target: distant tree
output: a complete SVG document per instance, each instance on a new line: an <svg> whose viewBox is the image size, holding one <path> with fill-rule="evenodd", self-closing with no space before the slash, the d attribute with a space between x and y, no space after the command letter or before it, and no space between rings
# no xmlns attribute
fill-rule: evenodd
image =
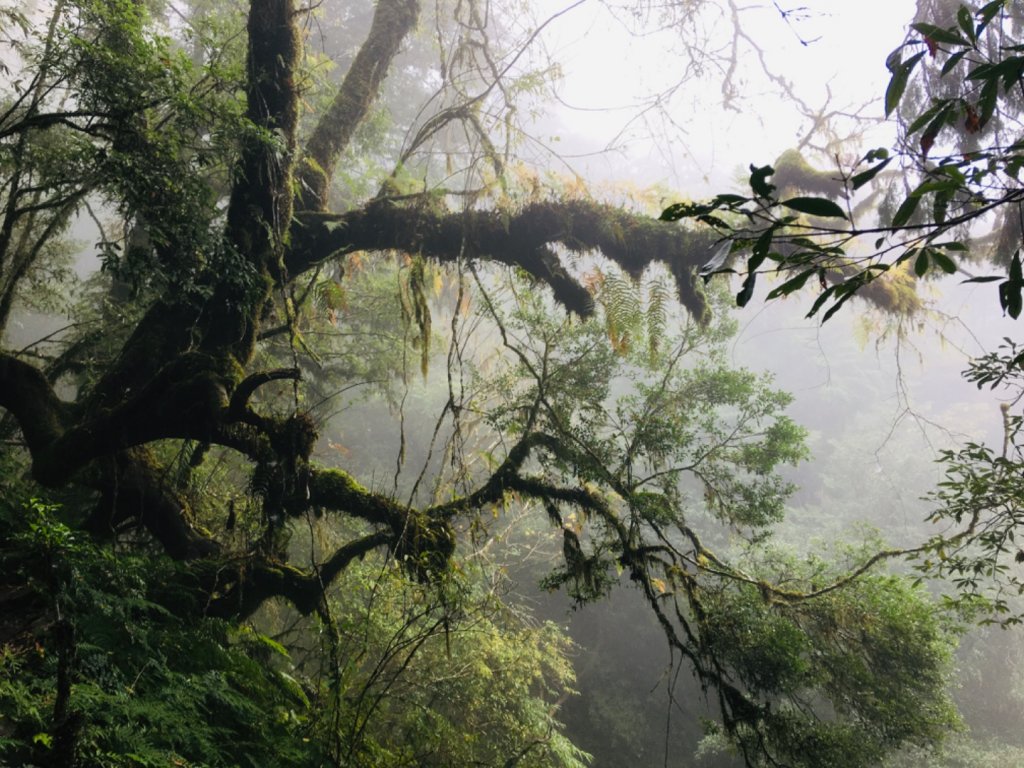
<svg viewBox="0 0 1024 768"><path fill-rule="evenodd" d="M387 79L420 21L417 0L378 0L367 35L322 110L305 112L317 85L304 53L306 12L290 0L254 0L240 16L202 5L162 19L140 2L57 1L39 19L4 13L23 27L10 41L12 75L0 115L0 324L70 250L62 237L76 214L96 217L105 277L83 297L71 332L0 353L0 405L6 412L3 663L25 681L3 687L2 754L54 764L225 764L221 736L255 764L284 763L309 738L334 764L423 764L470 759L509 765L582 759L557 733L551 694L514 680L486 710L503 721L486 747L438 743L432 727L465 739L453 707L485 691L484 678L510 669L542 687L569 681L560 665L544 669L542 649L560 653L558 639L495 615L479 645L460 630L474 603L455 550L509 505L541 509L561 543L562 561L547 581L581 602L599 597L622 577L636 583L671 643L719 707L725 732L750 765L872 765L901 743L932 744L957 720L945 693L951 637L922 590L873 568L890 553L853 549L836 563L778 553L765 542L791 491L776 469L803 457L802 431L782 414L789 397L724 361L729 321L713 317L695 274L717 236L594 202L584 195L511 197L510 141L498 144L514 95L530 92L538 73L519 65L535 29L479 3L460 2L436 20L441 62L428 76L412 66L414 84L438 82L431 110L420 115L370 198L333 186ZM385 384L427 372L434 338L430 295L449 295L448 357L440 417L416 432L427 456L421 476L399 488L408 440L402 423L392 488L353 468L377 447L360 440L332 446L345 470L315 454L323 425L314 412L335 390L365 385L372 370ZM364 559L413 582L403 597L413 632L392 631L377 669L347 669L339 610ZM309 621L328 656L297 682L273 666L284 649L275 634ZM408 669L435 692L393 708L372 682ZM446 681L411 665L420 647L441 665L439 636L471 671ZM480 323L490 328L496 371L473 359L464 338ZM389 302L357 279L361 272L393 279ZM106 718L111 708L142 723L130 734ZM388 744L374 717L393 723L407 742ZM531 655L504 666L518 632ZM213 711L214 729L164 728L195 720ZM316 702L330 697L331 722L311 722ZM350 671L368 699L352 702L345 674ZM584 259L595 251L614 266L590 271ZM255 724L263 705L274 707L273 729ZM833 210L788 201L789 207L819 215ZM758 172L754 192L768 196L767 172ZM364 134L369 152L396 148ZM368 592L386 603L383 576ZM168 36L185 25L188 48ZM732 562L728 532L743 542Z"/></svg>

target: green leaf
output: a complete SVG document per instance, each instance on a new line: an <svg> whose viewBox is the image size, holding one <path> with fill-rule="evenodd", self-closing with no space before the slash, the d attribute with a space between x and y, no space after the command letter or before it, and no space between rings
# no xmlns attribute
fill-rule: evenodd
<svg viewBox="0 0 1024 768"><path fill-rule="evenodd" d="M747 266L747 271L752 272L756 271L764 261L767 256L767 253L755 253L748 259Z"/></svg>
<svg viewBox="0 0 1024 768"><path fill-rule="evenodd" d="M961 183L953 179L933 179L923 182L912 192L912 196L919 198L928 193L937 192L954 192L963 186Z"/></svg>
<svg viewBox="0 0 1024 768"><path fill-rule="evenodd" d="M727 230L731 229L730 225L724 220L718 217L707 215L697 215L697 220L714 228L719 229Z"/></svg>
<svg viewBox="0 0 1024 768"><path fill-rule="evenodd" d="M851 290L838 299L833 306L829 308L822 318L822 323L827 322L854 294L855 292L852 288Z"/></svg>
<svg viewBox="0 0 1024 768"><path fill-rule="evenodd" d="M956 30L951 28L949 29L926 23L916 23L911 25L911 28L934 42L954 45L969 46L970 42L966 39Z"/></svg>
<svg viewBox="0 0 1024 768"><path fill-rule="evenodd" d="M994 72L1002 78L1004 91L1007 91L1018 83L1024 75L1024 57L1016 56L1007 58L995 66Z"/></svg>
<svg viewBox="0 0 1024 768"><path fill-rule="evenodd" d="M891 223L892 228L899 228L906 224L915 212L920 202L920 197L912 193L900 206L897 210Z"/></svg>
<svg viewBox="0 0 1024 768"><path fill-rule="evenodd" d="M808 318L813 317L830 297L834 294L839 285L828 286L829 287L822 291L813 304L806 316Z"/></svg>
<svg viewBox="0 0 1024 768"><path fill-rule="evenodd" d="M980 34L988 25L991 21L1003 8L1006 0L993 0L977 11L977 15L980 20L976 28L976 36Z"/></svg>
<svg viewBox="0 0 1024 768"><path fill-rule="evenodd" d="M818 271L818 267L812 267L791 278L771 291L766 298L768 300L774 299L780 296L788 295L801 289L810 277Z"/></svg>
<svg viewBox="0 0 1024 768"><path fill-rule="evenodd" d="M776 229L775 225L766 230L759 236L752 249L752 252L756 255L760 255L765 256L768 252Z"/></svg>
<svg viewBox="0 0 1024 768"><path fill-rule="evenodd" d="M953 274L957 271L957 267L954 261L946 254L938 251L931 251L931 259L947 274Z"/></svg>
<svg viewBox="0 0 1024 768"><path fill-rule="evenodd" d="M920 142L923 154L927 155L936 138L943 127L955 117L955 113L953 109L953 102L949 101L938 112L928 125L921 137Z"/></svg>
<svg viewBox="0 0 1024 768"><path fill-rule="evenodd" d="M960 28L973 45L977 42L977 34L971 14L971 11L961 4L957 12L957 22Z"/></svg>
<svg viewBox="0 0 1024 768"><path fill-rule="evenodd" d="M918 255L914 263L914 272L918 277L922 277L927 273L929 266L929 252L926 250L922 250Z"/></svg>
<svg viewBox="0 0 1024 768"><path fill-rule="evenodd" d="M1022 268L1019 249L1014 255L1009 270L1009 279L999 284L999 295L1002 308L1014 319L1018 318L1022 309L1022 296L1021 291L1024 286L1024 278L1022 278Z"/></svg>
<svg viewBox="0 0 1024 768"><path fill-rule="evenodd" d="M896 108L905 91L912 70L924 55L926 51L922 51L909 58L906 62L896 65L885 95L885 114L887 118Z"/></svg>
<svg viewBox="0 0 1024 768"><path fill-rule="evenodd" d="M752 272L747 275L740 292L737 294L736 301L738 307L744 307L752 297L755 285L757 273Z"/></svg>
<svg viewBox="0 0 1024 768"><path fill-rule="evenodd" d="M715 203L732 207L740 205L750 201L750 198L744 196L733 194L719 194L714 199Z"/></svg>
<svg viewBox="0 0 1024 768"><path fill-rule="evenodd" d="M675 221L685 217L693 215L692 210L695 207L690 204L680 203L674 203L663 210L658 219L662 221Z"/></svg>
<svg viewBox="0 0 1024 768"><path fill-rule="evenodd" d="M964 58L968 52L969 49L964 49L949 56L940 71L940 77L943 77L955 68Z"/></svg>
<svg viewBox="0 0 1024 768"><path fill-rule="evenodd" d="M933 105L913 120L907 129L907 136L911 136L916 133L932 121L939 112L950 107L950 99L942 99L940 100L934 100Z"/></svg>
<svg viewBox="0 0 1024 768"><path fill-rule="evenodd" d="M795 197L780 203L782 205L796 211L822 217L831 217L846 218L845 212L834 202L826 198L808 197Z"/></svg>
<svg viewBox="0 0 1024 768"><path fill-rule="evenodd" d="M960 284L973 283L988 283L1003 280L1003 277L996 275L992 276L983 276L975 277L963 280Z"/></svg>
<svg viewBox="0 0 1024 768"><path fill-rule="evenodd" d="M851 186L855 191L870 181L892 161L889 157L873 167L855 175L851 179Z"/></svg>
<svg viewBox="0 0 1024 768"><path fill-rule="evenodd" d="M1018 318L1021 312L1022 306L1022 297L1021 290L1024 284L1013 281L1005 281L999 285L1000 302L1003 309L1008 314L1014 319Z"/></svg>
<svg viewBox="0 0 1024 768"><path fill-rule="evenodd" d="M980 126L984 127L987 124L994 114L997 103L998 91L998 82L995 78L986 81L982 87L979 100L979 114Z"/></svg>

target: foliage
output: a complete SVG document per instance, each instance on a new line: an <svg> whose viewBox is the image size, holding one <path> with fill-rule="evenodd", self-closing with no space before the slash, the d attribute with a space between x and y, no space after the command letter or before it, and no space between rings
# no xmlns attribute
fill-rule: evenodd
<svg viewBox="0 0 1024 768"><path fill-rule="evenodd" d="M994 620L1005 625L1020 624L1022 613L1019 597L1024 591L1019 565L1024 559L1024 554L1014 540L1022 519L1021 466L1024 456L1021 440L1021 416L1012 413L1011 407L1021 400L1024 377L1020 364L1020 351L1015 343L1007 338L999 349L972 362L964 377L978 386L1000 391L1006 399L1001 405L1004 437L1000 451L981 443L970 442L955 450L943 451L941 461L946 475L929 499L934 508L928 519L943 527L943 532L932 537L916 556L921 571L950 579L958 591L950 599L959 606L973 612L981 611L985 622Z"/></svg>
<svg viewBox="0 0 1024 768"><path fill-rule="evenodd" d="M340 764L379 767L415 764L425 766L482 765L562 766L580 768L589 760L561 733L563 727L556 719L560 703L572 694L573 672L569 660L571 645L561 630L551 623L536 623L506 606L502 598L502 577L480 571L479 564L467 563L467 569L447 586L442 600L435 589L409 583L394 565L369 561L352 572L349 590L330 605L336 644L331 657L337 668L322 671L333 690L320 693L328 704L321 725L335 732L326 739ZM321 663L313 658L310 673Z"/></svg>
<svg viewBox="0 0 1024 768"><path fill-rule="evenodd" d="M1018 177L1024 161L1023 147L1012 131L1020 107L1017 92L1023 69L1012 11L1004 0L994 0L977 7L960 5L953 24L941 26L926 18L912 25L910 38L886 59L891 77L885 96L885 113L900 115L903 142L895 154L884 148L870 150L849 167L838 167L834 174L842 192L834 197L796 197L780 200L770 179L777 171L771 166L751 167L751 195L722 194L703 204L673 204L661 214L665 220L697 219L731 242L733 254L747 253L743 287L736 299L741 306L750 301L758 273L777 273L786 279L769 292L768 299L796 293L810 282L820 290L807 316L820 312L825 321L856 294L892 311L908 311L919 304L901 284L934 275L965 273L967 282L998 282L998 300L1003 311L1015 318L1021 313L1021 257L1012 244L1020 234L1017 207L1022 195ZM876 195L856 198L892 174L896 166L902 166L897 201L891 210L871 204ZM975 276L967 267L981 256L1007 266L1006 276ZM921 77L928 104L916 97L908 115L899 110L915 77ZM734 271L714 264L706 273Z"/></svg>
<svg viewBox="0 0 1024 768"><path fill-rule="evenodd" d="M175 566L165 558L118 553L92 545L60 521L59 508L34 499L21 510L4 505L2 552L5 573L26 583L20 620L32 620L31 605L43 605L45 612L3 645L0 693L0 760L10 765L47 765L74 756L76 766L162 766L170 763L197 766L319 765L315 746L308 741L309 701L287 673L290 664L282 648L253 630L214 619L195 619L189 596L163 591L164 584L173 584Z"/></svg>
<svg viewBox="0 0 1024 768"><path fill-rule="evenodd" d="M530 624L478 588L461 596L462 612L437 602L434 590L408 583L395 567L368 562L353 573L346 591L331 608L331 621L319 634L334 637L338 647L326 658L303 650L312 629L304 624L293 658L283 645L253 627L208 618L195 620L190 595L173 591L176 566L165 558L118 555L82 541L58 519L59 508L34 499L21 510L5 510L4 562L31 585L24 602L53 600L42 631L37 627L3 646L4 683L0 687L0 760L19 765L50 764L66 733L50 719L63 694L78 765L320 765L329 755L347 765L425 765L500 764L516 755L520 765L582 766L585 758L559 731L556 699L572 693L568 642L554 624ZM62 674L72 681L62 695Z"/></svg>
<svg viewBox="0 0 1024 768"><path fill-rule="evenodd" d="M900 743L934 744L958 719L946 693L955 634L936 615L928 595L907 580L867 571L883 547L874 539L857 551L837 552L833 563L812 555L801 561L768 544L791 488L777 473L777 466L803 458L803 432L781 413L789 397L770 388L770 381L725 365L724 343L732 333L731 321L707 329L685 323L675 332L663 332L657 352L641 342L643 323L629 327L636 346L601 343L609 323L575 323L554 317L539 297L515 290L515 301L498 319L514 364L503 372L489 370L480 390L498 401L486 408L494 426L511 435L542 429L547 455L528 481L562 486L569 477L584 477L586 495L560 497L574 502L568 514L553 498L544 509L561 530L564 563L543 582L550 588L564 586L579 603L599 598L625 574L640 587L669 636L671 646L694 665L703 684L714 690L725 718L725 730L750 765L874 765ZM737 535L750 541L735 552Z"/></svg>
<svg viewBox="0 0 1024 768"><path fill-rule="evenodd" d="M767 602L754 585L724 591L710 602L716 617L711 643L722 644L722 657L737 670L745 685L754 690L789 694L810 689L825 691L834 709L834 719L819 725L807 714L808 702L781 702L765 706L766 729L779 743L776 759L787 765L875 765L898 744L930 745L942 740L958 718L944 694L954 641L949 628L938 620L925 593L904 579L876 574L816 600L786 608ZM767 578L788 583L828 579L829 564L814 556L800 560L774 557ZM741 727L738 736L741 750L757 754L760 736Z"/></svg>
<svg viewBox="0 0 1024 768"><path fill-rule="evenodd" d="M218 235L216 190L227 182L229 155L236 150L239 135L249 130L234 97L242 78L237 47L230 44L201 70L169 36L155 32L152 18L143 3L57 3L39 45L24 40L25 69L4 97L0 135L16 139L4 143L0 158L5 175L13 183L5 197L5 237L0 238L6 303L18 282L53 268L46 252L88 196L119 214L120 226L101 228L98 254L104 267L139 289L174 285L177 289L197 290L197 273L204 269L244 271L244 264L225 252Z"/></svg>

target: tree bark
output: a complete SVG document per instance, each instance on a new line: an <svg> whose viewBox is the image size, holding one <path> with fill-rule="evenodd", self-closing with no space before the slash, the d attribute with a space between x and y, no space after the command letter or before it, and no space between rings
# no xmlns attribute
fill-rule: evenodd
<svg viewBox="0 0 1024 768"><path fill-rule="evenodd" d="M551 287L556 297L566 308L584 316L592 312L590 294L564 270L553 245L578 253L599 252L636 278L650 265L657 262L666 264L675 278L681 303L696 317L703 319L707 310L704 297L695 283L695 270L708 259L714 236L588 200L537 202L515 212L469 210L457 214L423 205L395 205L383 199L345 214L300 213L294 222L286 262L289 274L297 275L326 260L357 251L394 250L418 254L443 262L453 262L460 257L494 261L522 268Z"/></svg>
<svg viewBox="0 0 1024 768"><path fill-rule="evenodd" d="M381 86L403 41L415 27L420 11L420 0L378 0L370 31L349 69L331 105L320 118L306 145L298 176L299 188L298 210L322 211L327 209L330 183L340 158L358 127L362 123L380 92Z"/></svg>

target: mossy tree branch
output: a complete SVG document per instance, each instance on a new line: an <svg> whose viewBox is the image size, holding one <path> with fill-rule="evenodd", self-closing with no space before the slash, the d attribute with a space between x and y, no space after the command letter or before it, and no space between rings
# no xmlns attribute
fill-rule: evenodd
<svg viewBox="0 0 1024 768"><path fill-rule="evenodd" d="M694 282L693 271L708 259L712 236L587 200L536 202L517 211L471 211L452 213L422 206L399 206L383 201L343 214L300 214L294 223L286 262L289 274L296 275L329 258L358 251L395 249L447 262L462 256L477 259L485 259L521 268L551 286L557 299L570 310L583 315L592 312L590 294L563 269L553 245L579 253L598 251L636 278L655 261L666 264L676 279L680 301L698 318L705 317L706 303Z"/></svg>
<svg viewBox="0 0 1024 768"><path fill-rule="evenodd" d="M301 614L308 615L317 609L328 586L356 559L360 559L372 551L390 543L390 535L386 532L376 532L337 548L329 558L314 569L300 569L290 565L268 561L241 563L230 578L234 580L229 586L221 585L218 590L221 594L210 603L207 609L208 614L225 618L245 619L271 598L284 598Z"/></svg>
<svg viewBox="0 0 1024 768"><path fill-rule="evenodd" d="M59 400L51 384L40 370L9 354L0 352L0 406L12 414L20 427L30 451L40 451L61 435L70 414L67 405Z"/></svg>

